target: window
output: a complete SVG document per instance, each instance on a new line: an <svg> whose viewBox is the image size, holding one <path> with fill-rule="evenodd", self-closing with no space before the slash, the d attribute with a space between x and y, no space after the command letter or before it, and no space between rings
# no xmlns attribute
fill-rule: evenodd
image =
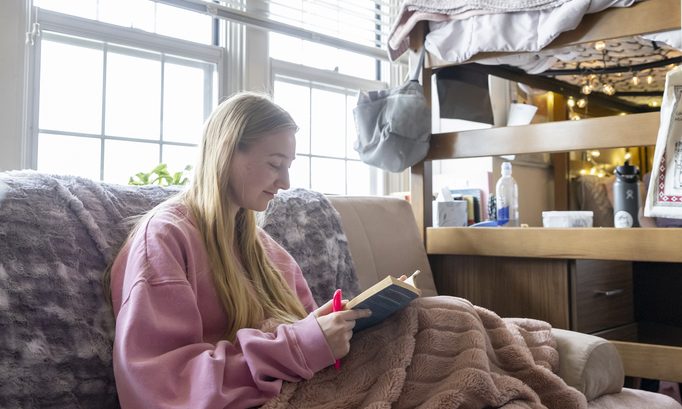
<svg viewBox="0 0 682 409"><path fill-rule="evenodd" d="M340 87L333 87L311 81L277 75L274 82L274 101L292 115L300 128L297 137L297 155L290 172L292 187L302 187L330 194L346 194L367 195L376 190L376 172L361 162L352 147L355 132L352 115L352 110L357 90Z"/></svg>
<svg viewBox="0 0 682 409"><path fill-rule="evenodd" d="M87 19L39 9L37 21L42 29L33 49L34 96L31 139L34 167L43 172L72 174L117 183L127 183L129 178L138 172L151 170L159 163L166 163L172 173L194 163L203 122L218 101L218 74L223 54L220 48ZM136 0L122 2L131 7L126 15L140 14L132 26L149 24L150 30L172 34L163 22L179 18L178 13L184 13L188 24L183 23L183 37L202 41L210 38L212 19L190 12L155 7L154 3ZM87 1L73 2L63 0L64 6L82 4L77 10L87 17L124 23L126 14L111 12L117 9L108 1L92 2L99 7L84 7ZM150 20L143 19L146 8L150 10ZM54 6L61 2L44 2Z"/></svg>
<svg viewBox="0 0 682 409"><path fill-rule="evenodd" d="M285 2L274 0L269 2L269 17L274 20L347 41L338 47L308 41L283 34L271 32L268 37L273 79L273 91L275 102L291 113L300 129L297 135L297 158L291 166L291 187L303 187L330 194L344 194L365 195L386 193L384 172L361 162L353 147L356 137L353 111L359 90L385 88L390 80L390 64L370 52L360 52L361 47L380 47L382 36L388 27L383 22L387 8L379 1L336 1L314 2L302 0Z"/></svg>
<svg viewBox="0 0 682 409"><path fill-rule="evenodd" d="M369 81L336 73L273 60L272 64L274 101L290 113L300 128L297 134L297 155L290 172L291 187L302 187L329 194L367 195L384 193L383 172L360 161L359 156L353 148L356 137L356 130L353 115L359 89L378 89L386 86L378 81Z"/></svg>

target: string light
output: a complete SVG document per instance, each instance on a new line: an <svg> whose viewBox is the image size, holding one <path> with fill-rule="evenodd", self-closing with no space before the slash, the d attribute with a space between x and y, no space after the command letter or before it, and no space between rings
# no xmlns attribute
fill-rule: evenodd
<svg viewBox="0 0 682 409"><path fill-rule="evenodd" d="M584 83L581 88L581 93L585 95L589 95L592 91L592 86L586 83Z"/></svg>
<svg viewBox="0 0 682 409"><path fill-rule="evenodd" d="M585 108L587 104L587 100L585 98L581 98L577 100L576 104L578 108Z"/></svg>
<svg viewBox="0 0 682 409"><path fill-rule="evenodd" d="M654 79L652 75L648 75L646 79L647 83L647 84L651 85L653 83Z"/></svg>
<svg viewBox="0 0 682 409"><path fill-rule="evenodd" d="M615 94L616 91L615 90L614 86L609 83L607 83L602 86L602 90L604 93L605 94L610 96Z"/></svg>
<svg viewBox="0 0 682 409"><path fill-rule="evenodd" d="M626 160L626 161L631 159L631 154L630 152L626 152L624 156L624 160Z"/></svg>
<svg viewBox="0 0 682 409"><path fill-rule="evenodd" d="M600 51L604 50L606 47L606 43L603 41L596 41L594 45L595 50Z"/></svg>
<svg viewBox="0 0 682 409"><path fill-rule="evenodd" d="M633 85L638 86L640 82L639 77L638 78L637 74L633 74L633 76L631 80Z"/></svg>
<svg viewBox="0 0 682 409"><path fill-rule="evenodd" d="M600 151L598 150L594 150L590 152L590 155L593 157L599 157L600 155Z"/></svg>
<svg viewBox="0 0 682 409"><path fill-rule="evenodd" d="M571 95L567 101L567 104L569 108L572 108L576 105L576 101L575 100Z"/></svg>

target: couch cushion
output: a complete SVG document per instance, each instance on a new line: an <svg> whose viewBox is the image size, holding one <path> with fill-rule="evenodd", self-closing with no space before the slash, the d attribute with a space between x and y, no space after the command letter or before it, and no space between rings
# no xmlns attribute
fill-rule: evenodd
<svg viewBox="0 0 682 409"><path fill-rule="evenodd" d="M588 409L626 409L644 408L667 409L682 409L682 405L670 397L663 394L639 390L623 388L621 392L616 394L607 394L588 402Z"/></svg>
<svg viewBox="0 0 682 409"><path fill-rule="evenodd" d="M358 281L346 238L340 222L338 213L323 194L303 189L293 189L280 192L268 205L267 210L260 215L259 225L276 241L289 252L301 268L317 304L321 305L332 298L334 291L338 288L342 289L344 297L349 299L359 293Z"/></svg>
<svg viewBox="0 0 682 409"><path fill-rule="evenodd" d="M409 202L397 198L375 197L330 196L329 199L341 216L343 228L347 236L361 289L366 289L388 275L399 276L403 274L409 275L418 268L422 273L417 277L416 284L422 291L422 296L435 296L437 293L427 255Z"/></svg>
<svg viewBox="0 0 682 409"><path fill-rule="evenodd" d="M143 188L103 184L75 177L45 175L34 172L11 172L0 174L0 184L4 184L4 196L0 202L0 374L0 408L48 407L53 408L118 408L111 361L111 351L114 329L113 314L103 296L101 279L103 272L127 234L128 226L122 222L125 218L143 213L176 192L158 187Z"/></svg>
<svg viewBox="0 0 682 409"><path fill-rule="evenodd" d="M620 355L614 345L602 338L582 333L557 329L553 329L552 333L557 341L557 348L559 352L560 362L559 374L567 384L574 387L584 394L589 401L605 394L617 393L621 390L624 378L624 371Z"/></svg>

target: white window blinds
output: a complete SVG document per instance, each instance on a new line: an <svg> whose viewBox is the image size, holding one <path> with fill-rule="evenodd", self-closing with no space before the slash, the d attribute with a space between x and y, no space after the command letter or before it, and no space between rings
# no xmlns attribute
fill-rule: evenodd
<svg viewBox="0 0 682 409"><path fill-rule="evenodd" d="M348 50L381 59L387 59L384 45L392 23L391 16L397 15L398 7L397 0L215 0L156 0L157 2L169 4L271 31Z"/></svg>

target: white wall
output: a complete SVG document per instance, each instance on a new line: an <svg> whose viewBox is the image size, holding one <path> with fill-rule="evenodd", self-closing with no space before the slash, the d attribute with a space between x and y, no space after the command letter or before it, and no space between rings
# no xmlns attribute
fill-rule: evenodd
<svg viewBox="0 0 682 409"><path fill-rule="evenodd" d="M25 45L24 41L26 29L26 6L24 0L1 0L0 5L0 171L24 168L25 164L22 160L22 155L23 93L25 64L24 59Z"/></svg>

